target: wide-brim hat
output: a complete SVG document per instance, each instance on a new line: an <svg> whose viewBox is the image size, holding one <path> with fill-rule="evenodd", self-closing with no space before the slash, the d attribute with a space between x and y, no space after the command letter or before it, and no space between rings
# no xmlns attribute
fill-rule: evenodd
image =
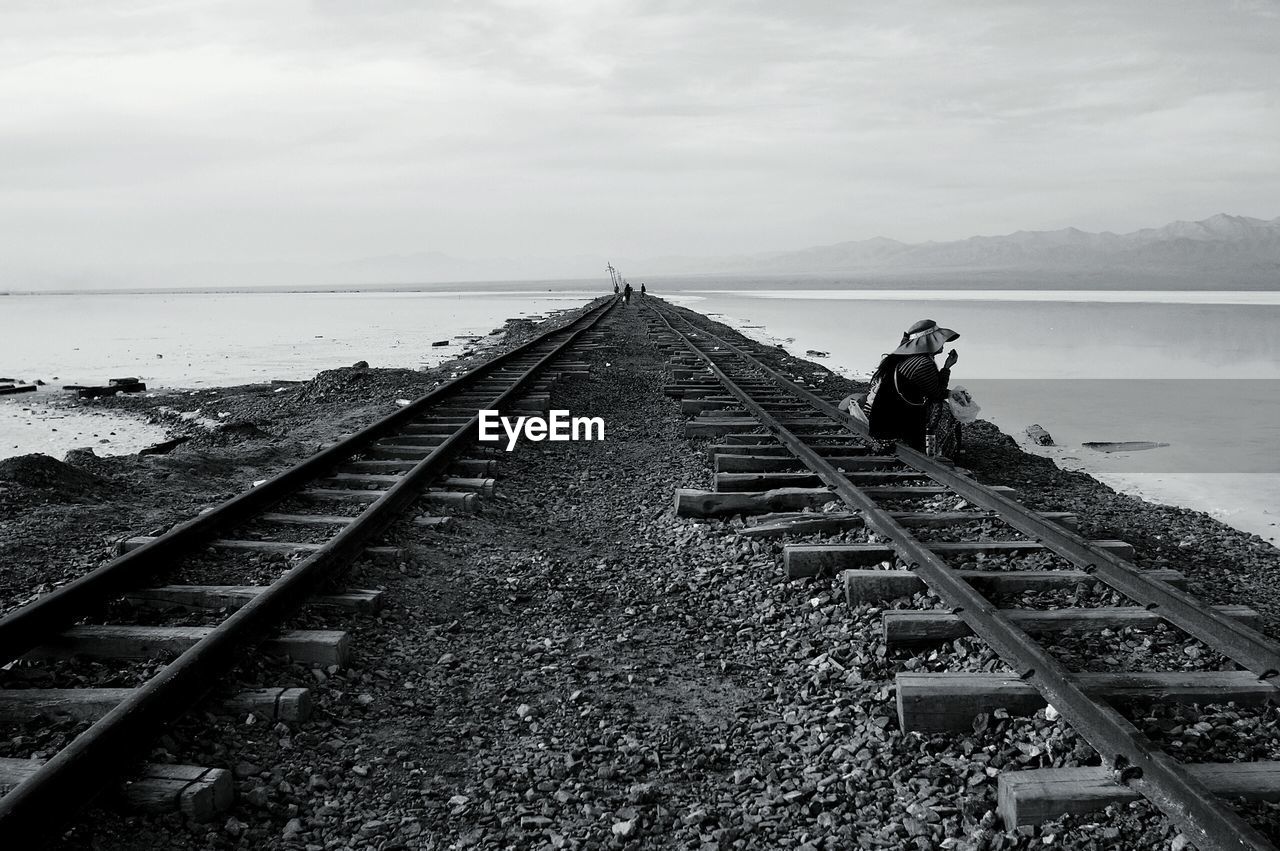
<svg viewBox="0 0 1280 851"><path fill-rule="evenodd" d="M940 327L932 320L927 319L916 322L904 333L903 342L891 353L896 355L935 354L940 352L945 344L959 338L959 334L953 330Z"/></svg>

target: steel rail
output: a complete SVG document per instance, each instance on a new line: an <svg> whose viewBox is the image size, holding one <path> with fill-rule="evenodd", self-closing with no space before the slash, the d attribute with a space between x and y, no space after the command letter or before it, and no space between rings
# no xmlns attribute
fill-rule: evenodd
<svg viewBox="0 0 1280 851"><path fill-rule="evenodd" d="M213 539L219 531L250 517L285 498L303 482L317 477L373 441L392 432L442 400L462 390L555 335L567 332L586 321L592 322L613 304L607 300L561 328L553 329L472 369L423 395L415 401L268 479L262 484L221 503L212 510L179 524L142 546L107 563L0 618L0 664L14 660L43 641L53 631L65 628L112 594L135 587L197 544Z"/></svg>
<svg viewBox="0 0 1280 851"><path fill-rule="evenodd" d="M470 440L480 417L475 414L320 549L291 568L264 591L235 612L60 751L0 801L0 834L8 841L34 841L54 828L49 814L75 808L90 797L136 753L137 742L153 736L158 726L203 694L213 671L229 666L237 649L248 639L260 636L276 625L338 569L357 558L367 542L416 499L424 486L448 464L458 446ZM493 402L497 407L513 398L549 364L606 315L617 302L611 299L581 316L569 326L540 336L530 343L538 343L556 333L567 332L567 337L520 375ZM498 356L488 366L509 361L510 357ZM440 397L435 391L418 402ZM528 343L513 352L529 350Z"/></svg>
<svg viewBox="0 0 1280 851"><path fill-rule="evenodd" d="M1195 597L1160 580L1150 578L1133 563L1099 548L1080 535L1039 516L1036 512L910 447L898 444L895 453L905 464L948 487L975 504L997 513L1012 527L1049 548L1068 561L1234 661L1274 687L1280 683L1280 643L1260 631L1200 603ZM799 397L860 437L870 438L865 425L724 338L699 327L698 331L712 338L766 374L791 393Z"/></svg>
<svg viewBox="0 0 1280 851"><path fill-rule="evenodd" d="M1115 770L1118 779L1151 801L1203 851L1271 850L1274 846L1172 758L1154 746L1146 736L1108 704L1095 701L1081 689L1079 679L917 539L835 467L808 446L734 382L712 357L671 324L660 310L651 307L673 333L698 355L721 384L776 438L817 475L849 506L858 510L869 528L887 538L900 558L1024 681L1032 685ZM750 367L755 359L734 351Z"/></svg>

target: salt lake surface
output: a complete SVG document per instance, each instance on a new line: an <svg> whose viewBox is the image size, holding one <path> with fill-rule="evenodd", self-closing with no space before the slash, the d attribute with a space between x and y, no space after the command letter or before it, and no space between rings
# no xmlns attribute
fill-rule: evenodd
<svg viewBox="0 0 1280 851"><path fill-rule="evenodd" d="M0 298L0 376L49 382L49 391L65 384L104 384L113 377L137 376L151 388L226 386L274 380L308 380L318 372L364 360L377 367L430 367L461 353L466 335L486 335L510 317L538 316L584 303L584 293L550 292L495 291L480 297L458 291L265 293L228 292L13 295ZM163 429L106 412L69 408L52 391L0 397L0 458L35 452L61 457L70 449L91 445L99 455L127 454L166 438ZM448 346L431 346L446 339Z"/></svg>
<svg viewBox="0 0 1280 851"><path fill-rule="evenodd" d="M846 289L743 287L719 278L712 282L682 281L678 292L651 282L651 289L802 355L809 349L830 353L816 359L847 375L866 375L915 319L929 317L962 333L953 382L971 389L985 416L1028 447L1069 468L1086 469L1114 486L1158 501L1198 508L1275 542L1280 536L1280 311L1280 292L1009 290ZM320 370L367 359L373 366L428 367L460 352L462 335L483 335L511 316L538 315L580 304L599 293L575 283L547 290L547 284L384 292L260 293L171 293L8 296L0 299L0 375L65 383L102 383L113 376L136 375L155 387L194 387L310 377ZM98 452L132 451L150 439L106 420L60 422L57 439L29 409L46 403L27 396L0 398L0 457L30 450L50 453L108 438ZM1156 441L1169 446L1142 452L1103 454L1083 447L1085 441ZM1042 450L1029 445L1022 430L1037 422L1055 436L1058 446ZM447 348L429 345L450 338Z"/></svg>
<svg viewBox="0 0 1280 851"><path fill-rule="evenodd" d="M225 386L278 379L307 380L318 371L365 360L375 367L433 366L461 352L460 335L485 335L511 317L538 315L584 303L583 294L562 292L491 292L478 299L472 292L438 291L434 292L160 293L7 296L0 300L0 374L59 384L104 384L110 377L135 376L156 387ZM451 340L448 346L432 347L439 340Z"/></svg>

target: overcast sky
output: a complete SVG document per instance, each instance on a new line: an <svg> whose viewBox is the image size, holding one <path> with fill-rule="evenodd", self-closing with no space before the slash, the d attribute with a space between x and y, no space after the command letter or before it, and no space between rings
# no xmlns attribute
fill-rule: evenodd
<svg viewBox="0 0 1280 851"><path fill-rule="evenodd" d="M323 262L429 250L460 256L621 257L722 254L792 248L883 235L911 241L1068 226L1122 231L1225 212L1271 218L1280 214L1280 4L1277 0L1005 2L719 2L317 0L313 2L131 2L127 0L5 0L0 6L0 268L47 269L276 260Z"/></svg>

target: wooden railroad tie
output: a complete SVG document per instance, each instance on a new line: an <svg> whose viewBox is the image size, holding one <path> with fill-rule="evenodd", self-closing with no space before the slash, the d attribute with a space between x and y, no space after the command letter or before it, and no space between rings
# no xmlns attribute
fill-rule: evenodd
<svg viewBox="0 0 1280 851"><path fill-rule="evenodd" d="M1002 609L1002 613L1023 630L1033 634L1048 634L1069 631L1131 628L1152 629L1164 621L1160 615L1143 607L1125 606L1119 607L1074 608L1047 610L1021 609ZM883 633L887 646L911 646L949 641L973 634L960 616L943 611L896 610L883 613L882 621ZM1258 613L1246 606L1224 605L1211 608L1255 629L1261 621Z"/></svg>
<svg viewBox="0 0 1280 851"><path fill-rule="evenodd" d="M904 731L935 732L958 732L972 729L974 719L980 714L1003 709L1011 715L1028 716L1045 706L1045 700L1032 685L1011 674L943 673L899 673L895 679L900 727ZM1234 702L1240 704L1263 704L1271 699L1275 688L1249 671L1178 671L1168 672L1075 673L1086 693L1112 703L1129 704L1173 703L1182 704L1204 704Z"/></svg>
<svg viewBox="0 0 1280 851"><path fill-rule="evenodd" d="M807 508L817 508L840 499L831 489L821 488L778 488L766 491L748 492L723 492L681 488L674 491L676 515L682 517L718 517L739 514L759 514L783 511L796 511ZM869 485L860 489L872 497L899 497L938 496L951 494L951 490L939 485L913 486L887 485ZM1013 495L1013 489L1006 487L992 487L998 493Z"/></svg>
<svg viewBox="0 0 1280 851"><path fill-rule="evenodd" d="M714 491L719 492L755 492L772 489L793 487L799 488L824 486L823 480L816 473L804 471L800 472L774 472L752 473L723 472L714 474ZM912 470L854 470L842 473L846 479L859 486L866 484L885 484L901 482L929 482L928 475Z"/></svg>
<svg viewBox="0 0 1280 851"><path fill-rule="evenodd" d="M776 458L795 459L791 450L775 441L768 434L727 436L733 438L735 437L742 442L714 444L707 449L714 465L721 456L745 456L758 459L765 458ZM840 439L839 434L825 437L825 442L816 440L808 444L808 448L820 455L830 457L871 456L871 449L867 446ZM717 471L731 472L734 470L722 469L717 467ZM758 438L758 441L748 441L743 438ZM793 460L789 463L796 464L800 462Z"/></svg>
<svg viewBox="0 0 1280 851"><path fill-rule="evenodd" d="M314 501L332 501L374 502L386 494L387 490L362 490L342 488L307 488L296 492L293 496L299 498Z"/></svg>
<svg viewBox="0 0 1280 851"><path fill-rule="evenodd" d="M791 534L803 535L824 532L836 532L864 526L864 520L860 514L849 512L814 512L810 511L765 515L758 519L765 521L737 530L740 536L752 538L776 538ZM923 527L940 527L984 520L998 520L999 516L992 512L949 511L935 512L890 511L889 515L902 526L910 528ZM1069 512L1038 512L1039 516L1069 529L1076 529L1078 516Z"/></svg>
<svg viewBox="0 0 1280 851"><path fill-rule="evenodd" d="M664 385L663 392L670 397L679 398L702 398L709 395L714 396L723 396L726 391L723 385L714 379L703 380L677 381ZM777 389L771 385L763 384L744 384L738 385L745 390L752 392Z"/></svg>
<svg viewBox="0 0 1280 851"><path fill-rule="evenodd" d="M704 397L699 399L685 399L681 404L682 412L688 414L700 414L705 418L715 418L722 417L741 418L749 416L737 399L716 397ZM764 401L763 406L768 412L777 416L798 416L810 410L810 407L802 403L791 403L781 400L775 401Z"/></svg>
<svg viewBox="0 0 1280 851"><path fill-rule="evenodd" d="M133 605L164 609L238 609L267 590L267 586L244 586L222 585L216 586L169 585L132 590L123 595ZM375 613L381 608L383 592L379 590L351 589L343 591L313 596L307 599L306 605L335 608L364 613Z"/></svg>
<svg viewBox="0 0 1280 851"><path fill-rule="evenodd" d="M320 481L325 484L348 485L393 485L402 480L403 476L393 474L336 472ZM476 478L446 477L439 480L436 485L454 490L474 492L492 496L495 490L495 480L491 478Z"/></svg>
<svg viewBox="0 0 1280 851"><path fill-rule="evenodd" d="M685 426L685 437L690 438L730 435L742 431L760 427L759 421L751 417L706 417L689 421ZM786 428L793 431L803 431L815 429L839 428L839 425L828 418L816 417L787 417L778 417Z"/></svg>
<svg viewBox="0 0 1280 851"><path fill-rule="evenodd" d="M157 813L178 812L195 821L207 821L230 807L234 799L234 786L231 772L224 769L195 766L151 763L142 767L139 773L118 783L115 790L125 803L140 811ZM30 759L0 758L0 786L13 787L35 774L44 760Z"/></svg>
<svg viewBox="0 0 1280 851"><path fill-rule="evenodd" d="M221 549L281 553L305 553L319 551L325 544L281 541L258 540L218 539L209 542L209 546ZM363 552L368 558L399 559L405 556L404 550L398 547L379 546L364 548ZM135 536L124 541L120 548L125 552L133 551L156 539L152 536Z"/></svg>
<svg viewBox="0 0 1280 851"><path fill-rule="evenodd" d="M715 388L707 387L697 387L685 388L675 397L682 400L723 399L726 392L723 387L717 386ZM753 397L769 404L776 402L789 402L795 398L787 394L776 391L770 391L759 388L753 388L749 390Z"/></svg>
<svg viewBox="0 0 1280 851"><path fill-rule="evenodd" d="M444 444L448 438L446 435L396 434L374 442L371 446L408 447L420 450L426 448L435 448Z"/></svg>
<svg viewBox="0 0 1280 851"><path fill-rule="evenodd" d="M407 425L401 428L395 436L396 438L407 437L419 437L426 436L447 437L452 435L462 426L469 422L470 417L451 417L444 421L437 421Z"/></svg>
<svg viewBox="0 0 1280 851"><path fill-rule="evenodd" d="M339 488L308 488L298 492L293 496L313 501L351 501L372 503L386 494L386 490L363 490ZM449 507L462 512L473 512L479 509L479 497L476 493L429 489L420 496L426 503Z"/></svg>
<svg viewBox="0 0 1280 851"><path fill-rule="evenodd" d="M406 473L414 469L426 455L417 458L395 459L376 459L345 462L342 466L343 470L371 473ZM486 459L469 460L453 462L450 466L451 471L466 477L486 476L493 469L494 461Z"/></svg>
<svg viewBox="0 0 1280 851"><path fill-rule="evenodd" d="M1069 589L1081 584L1101 583L1101 579L1079 570L1007 571L955 570L956 574L987 596L1020 594L1028 592ZM926 583L910 570L853 569L841 573L846 601L849 605L876 604L926 591ZM1170 570L1143 570L1145 576L1181 588L1187 583L1182 573Z"/></svg>
<svg viewBox="0 0 1280 851"><path fill-rule="evenodd" d="M689 438L718 436L756 428L760 426L756 419L748 417L736 417L734 418L714 418L689 421L685 426L685 436Z"/></svg>
<svg viewBox="0 0 1280 851"><path fill-rule="evenodd" d="M102 659L149 659L182 653L212 632L213 627L112 625L78 625L67 630L48 643L29 651L23 658L38 659L79 657ZM288 656L296 661L322 666L335 665L346 666L349 656L349 637L346 632L333 630L285 630L265 640L258 646L268 655Z"/></svg>
<svg viewBox="0 0 1280 851"><path fill-rule="evenodd" d="M822 450L828 447L839 447L852 453L869 452L868 446L854 435L847 433L813 435L806 445L822 454ZM781 445L774 436L765 432L740 432L721 436L721 446L734 447L758 447L781 448L785 451L786 447Z"/></svg>
<svg viewBox="0 0 1280 851"><path fill-rule="evenodd" d="M464 513L473 513L479 510L480 503L479 494L473 493L431 488L422 495L422 499L429 504L445 506Z"/></svg>
<svg viewBox="0 0 1280 851"><path fill-rule="evenodd" d="M714 411L721 411L727 409L735 409L739 412L737 416L742 416L743 409L738 401L732 398L712 397L706 397L699 399L683 399L680 406L682 414L704 414Z"/></svg>
<svg viewBox="0 0 1280 851"><path fill-rule="evenodd" d="M345 526L354 521L355 517L335 515L298 514L270 512L258 516L256 519L266 522L287 525L316 526Z"/></svg>
<svg viewBox="0 0 1280 851"><path fill-rule="evenodd" d="M468 423L473 415L464 412L445 414L436 411L427 421L406 424L399 429L400 434L410 434L449 435Z"/></svg>
<svg viewBox="0 0 1280 851"><path fill-rule="evenodd" d="M783 552L784 570L788 578L809 577L835 573L844 569L864 567L896 559L896 554L892 547L881 544L791 544L785 546ZM1021 540L1017 541L992 541L928 542L926 546L941 557L960 557L980 555L1013 555L1049 551L1044 544L1034 541ZM1095 540L1090 542L1093 546L1125 559L1133 558L1133 547L1126 542L1109 540Z"/></svg>
<svg viewBox="0 0 1280 851"><path fill-rule="evenodd" d="M724 391L722 385L702 385L678 382L664 385L663 392L669 397L679 399L695 399L722 395Z"/></svg>
<svg viewBox="0 0 1280 851"><path fill-rule="evenodd" d="M1003 772L999 775L998 812L1008 829L1037 824L1071 814L1086 814L1114 805L1124 805L1143 799L1140 794L1126 785L1117 783L1115 771L1099 766ZM1188 763L1181 766L1191 777L1203 784L1214 794L1228 799L1241 798L1251 801L1280 801L1280 761L1257 761L1240 763Z"/></svg>
<svg viewBox="0 0 1280 851"><path fill-rule="evenodd" d="M722 453L714 455L713 463L715 472L724 474L775 473L793 474L797 471L813 475L803 468L803 463L788 453L776 455L765 454L761 455L738 453ZM902 467L902 462L894 456L875 456L868 454L851 454L843 456L829 455L824 459L839 469L850 471L879 470ZM914 476L920 477L924 474L912 471Z"/></svg>
<svg viewBox="0 0 1280 851"><path fill-rule="evenodd" d="M361 454L371 459L396 460L404 460L418 462L428 457L435 447L430 446L413 446L391 443L373 443L361 450Z"/></svg>
<svg viewBox="0 0 1280 851"><path fill-rule="evenodd" d="M131 688L0 689L0 713L10 719L52 718L67 717L82 721L97 721L137 691ZM245 691L224 699L218 706L221 710L238 715L253 714L263 720L306 721L314 708L310 689L277 687Z"/></svg>
<svg viewBox="0 0 1280 851"><path fill-rule="evenodd" d="M543 392L539 393L530 393L521 397L514 403L514 407L522 411L529 411L541 413L549 409L551 402L551 397L549 393Z"/></svg>

